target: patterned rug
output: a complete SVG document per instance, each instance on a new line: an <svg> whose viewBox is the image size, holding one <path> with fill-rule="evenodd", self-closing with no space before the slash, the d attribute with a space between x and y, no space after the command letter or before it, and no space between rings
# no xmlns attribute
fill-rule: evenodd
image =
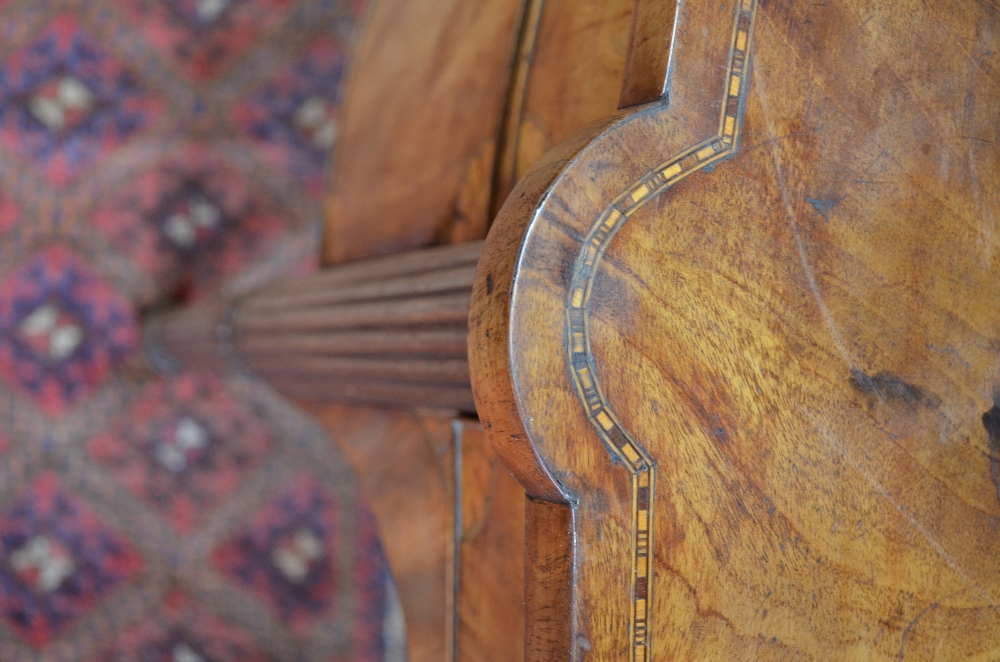
<svg viewBox="0 0 1000 662"><path fill-rule="evenodd" d="M0 661L211 662L382 660L388 575L373 522L350 472L321 430L262 385L248 378L187 374L152 379L135 369L142 314L159 306L248 291L273 278L315 270L326 166L335 143L344 64L362 8L358 0L0 0Z"/></svg>

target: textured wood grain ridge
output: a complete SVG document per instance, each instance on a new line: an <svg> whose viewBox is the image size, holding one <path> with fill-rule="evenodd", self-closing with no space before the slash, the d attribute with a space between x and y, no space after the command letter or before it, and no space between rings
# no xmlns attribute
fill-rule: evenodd
<svg viewBox="0 0 1000 662"><path fill-rule="evenodd" d="M466 351L467 321L471 284L482 242L472 242L460 245L435 248L333 267L311 276L282 281L234 301L203 304L168 312L154 322L146 342L180 366L223 370L234 367L258 375L288 397L316 403L346 402L397 407L427 406L466 411L473 410Z"/></svg>

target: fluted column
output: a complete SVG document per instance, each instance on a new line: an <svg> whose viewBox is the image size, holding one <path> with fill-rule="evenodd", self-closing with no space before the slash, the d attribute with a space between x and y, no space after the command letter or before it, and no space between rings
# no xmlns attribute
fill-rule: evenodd
<svg viewBox="0 0 1000 662"><path fill-rule="evenodd" d="M289 397L316 402L352 402L400 406L436 406L474 412L467 357L467 326L472 284L483 242L429 249L334 267L308 277L284 281L240 299L170 311L151 320L147 328L146 349L153 363L164 369L184 367L219 370L230 368L250 370Z"/></svg>

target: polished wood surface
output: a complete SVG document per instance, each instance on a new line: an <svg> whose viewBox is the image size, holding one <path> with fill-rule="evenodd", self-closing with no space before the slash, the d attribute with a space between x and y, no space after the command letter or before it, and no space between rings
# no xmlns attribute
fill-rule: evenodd
<svg viewBox="0 0 1000 662"><path fill-rule="evenodd" d="M518 67L513 77L493 195L495 213L528 169L554 147L590 123L604 118L613 113L618 105L628 46L633 0L529 0L519 54Z"/></svg>
<svg viewBox="0 0 1000 662"><path fill-rule="evenodd" d="M525 506L525 492L496 455L479 421L465 419L455 421L456 493L457 554L456 575L456 659L464 661L517 661L525 659Z"/></svg>
<svg viewBox="0 0 1000 662"><path fill-rule="evenodd" d="M481 239L486 233L497 143L523 7L523 0L378 0L366 25L351 71L343 110L344 124L334 163L334 178L326 216L324 260L327 264L401 252L434 244Z"/></svg>
<svg viewBox="0 0 1000 662"><path fill-rule="evenodd" d="M524 658L526 662L546 662L571 659L573 648L573 631L572 611L574 607L573 584L573 512L569 505L529 497L526 506L526 525L524 554L525 594L525 645Z"/></svg>
<svg viewBox="0 0 1000 662"><path fill-rule="evenodd" d="M470 329L470 364L479 414L498 451L532 495L573 504L573 602L563 625L575 634L563 659L612 660L992 660L1000 656L1000 495L996 479L1000 346L996 311L1000 271L997 244L1000 102L998 7L993 2L795 4L740 2L680 4L665 99L611 116L551 151L512 192L491 231L476 280Z"/></svg>
<svg viewBox="0 0 1000 662"><path fill-rule="evenodd" d="M665 1L635 0L629 38L628 56L625 65L618 107L624 108L667 98L667 78L671 41L677 13L677 2Z"/></svg>

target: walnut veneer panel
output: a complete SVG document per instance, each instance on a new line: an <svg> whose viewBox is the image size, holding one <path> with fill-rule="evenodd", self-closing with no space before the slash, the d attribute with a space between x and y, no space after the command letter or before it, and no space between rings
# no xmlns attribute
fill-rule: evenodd
<svg viewBox="0 0 1000 662"><path fill-rule="evenodd" d="M731 0L723 3L685 2L678 9L667 99L613 116L557 147L514 189L490 233L475 285L470 330L470 364L478 410L495 446L531 494L573 505L573 607L563 612L573 636L558 660L992 660L1000 657L1000 440L1000 242L1000 135L1000 10L994 2L847 2L820 4Z"/></svg>

